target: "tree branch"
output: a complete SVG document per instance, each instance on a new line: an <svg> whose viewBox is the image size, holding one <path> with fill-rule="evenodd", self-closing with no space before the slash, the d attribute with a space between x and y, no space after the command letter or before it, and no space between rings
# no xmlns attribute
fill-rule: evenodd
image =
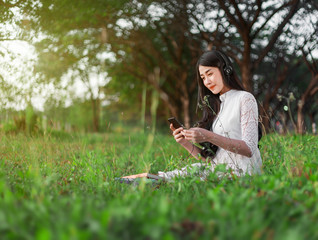
<svg viewBox="0 0 318 240"><path fill-rule="evenodd" d="M228 17L229 20L231 24L233 24L238 30L243 35L241 30L242 28L242 27L238 21L236 20L235 16L231 14L227 6L225 6L225 4L224 0L218 0L218 2L220 6L225 12Z"/></svg>
<svg viewBox="0 0 318 240"><path fill-rule="evenodd" d="M314 96L318 91L318 86L316 87L310 91L310 96ZM318 79L318 76L315 77Z"/></svg>
<svg viewBox="0 0 318 240"><path fill-rule="evenodd" d="M0 0L0 5L4 6L5 7L10 8L18 6L22 1L23 3L23 0L19 0L18 2L11 4L13 3L9 3L2 1L4 0Z"/></svg>
<svg viewBox="0 0 318 240"><path fill-rule="evenodd" d="M288 2L284 4L278 8L274 11L272 13L266 20L254 33L254 34L251 35L251 38L254 39L257 35L266 25L273 17L275 15L280 11L286 7L290 5L290 2Z"/></svg>
<svg viewBox="0 0 318 240"><path fill-rule="evenodd" d="M257 4L258 8L256 12L252 21L252 22L249 23L248 28L251 29L253 25L254 25L258 18L260 14L262 6L262 2L261 0L257 0Z"/></svg>
<svg viewBox="0 0 318 240"><path fill-rule="evenodd" d="M316 73L314 68L313 67L309 62L307 58L307 55L309 54L305 53L303 46L301 49L303 55L302 57L305 62L305 63L309 70L312 74L313 75Z"/></svg>
<svg viewBox="0 0 318 240"><path fill-rule="evenodd" d="M262 52L259 57L254 63L254 64L253 68L257 68L267 54L273 47L278 38L281 34L283 29L288 22L294 15L298 10L298 5L300 1L301 0L291 0L293 1L289 3L292 4L291 8L289 12L284 20L279 26L276 30L269 42Z"/></svg>
<svg viewBox="0 0 318 240"><path fill-rule="evenodd" d="M238 6L238 5L235 0L230 0L230 1L233 5L235 9L236 14L238 17L240 22L244 27L245 29L247 26L246 22L242 16L242 14L239 9Z"/></svg>

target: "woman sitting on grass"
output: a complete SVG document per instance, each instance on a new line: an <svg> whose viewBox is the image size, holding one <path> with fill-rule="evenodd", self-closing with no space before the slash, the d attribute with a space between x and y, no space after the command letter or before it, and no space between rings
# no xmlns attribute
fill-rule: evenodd
<svg viewBox="0 0 318 240"><path fill-rule="evenodd" d="M244 89L238 78L228 57L220 51L213 50L204 53L197 62L197 78L199 90L199 97L198 106L203 108L203 118L194 128L186 129L182 127L175 129L172 124L170 126L175 140L191 154L201 162L190 165L179 170L175 170L167 172L159 172L158 175L166 180L179 176L184 176L192 174L198 175L202 179L206 179L207 175L213 171L217 165L224 164L231 173L240 176L247 174L251 175L256 173L260 173L262 162L258 145L259 136L258 123L258 110L257 103L253 95ZM199 143L205 146L205 151L200 147ZM135 175L136 176L146 176L145 174Z"/></svg>
<svg viewBox="0 0 318 240"><path fill-rule="evenodd" d="M258 118L258 110L257 103L254 97L251 93L245 91L235 72L231 63L227 56L221 52L216 50L212 50L204 53L197 62L197 78L199 90L199 105L203 110L203 119L198 123L198 127L187 129L182 128L175 129L172 124L170 126L175 140L197 159L202 159L203 163L198 163L192 164L190 168L195 167L200 170L199 174L203 180L210 171L214 171L216 165L223 164L235 175L240 176L247 174L251 175L256 173L260 173L262 162L258 145L259 137ZM185 168L168 172L159 172L159 176L168 179L178 176L188 175L190 171L189 166ZM217 146L217 150L215 155L204 152L195 144L204 142Z"/></svg>

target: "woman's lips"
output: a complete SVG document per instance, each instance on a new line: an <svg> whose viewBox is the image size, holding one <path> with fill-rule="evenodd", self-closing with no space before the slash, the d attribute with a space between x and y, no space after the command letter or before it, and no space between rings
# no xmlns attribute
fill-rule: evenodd
<svg viewBox="0 0 318 240"><path fill-rule="evenodd" d="M209 88L212 90L217 86L215 85L214 85Z"/></svg>

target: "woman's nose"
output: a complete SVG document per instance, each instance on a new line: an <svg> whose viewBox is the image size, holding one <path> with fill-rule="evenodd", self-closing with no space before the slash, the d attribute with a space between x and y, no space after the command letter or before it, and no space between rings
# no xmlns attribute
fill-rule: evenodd
<svg viewBox="0 0 318 240"><path fill-rule="evenodd" d="M209 83L213 82L212 81L211 77L207 76L206 81Z"/></svg>

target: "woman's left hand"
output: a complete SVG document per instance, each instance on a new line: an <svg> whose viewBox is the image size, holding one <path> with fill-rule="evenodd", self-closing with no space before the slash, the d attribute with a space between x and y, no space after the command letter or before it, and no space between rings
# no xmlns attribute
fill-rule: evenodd
<svg viewBox="0 0 318 240"><path fill-rule="evenodd" d="M193 142L196 143L206 142L209 141L209 134L211 134L211 132L205 129L201 128L191 128L187 130L183 130L182 133L184 135L185 139Z"/></svg>

